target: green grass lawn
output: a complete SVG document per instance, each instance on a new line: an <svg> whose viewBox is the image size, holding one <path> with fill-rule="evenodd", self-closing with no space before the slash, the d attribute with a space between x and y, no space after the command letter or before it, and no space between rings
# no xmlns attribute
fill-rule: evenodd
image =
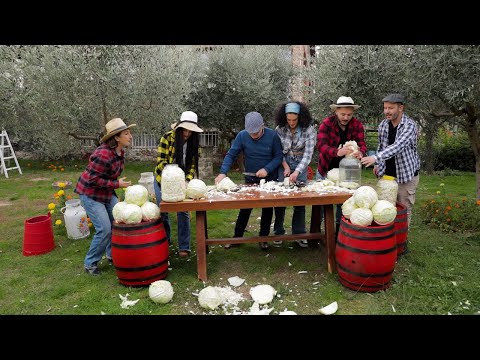
<svg viewBox="0 0 480 360"><path fill-rule="evenodd" d="M119 284L114 268L104 261L99 265L104 274L94 277L84 273L83 262L91 237L78 240L68 240L64 229L55 228L55 249L47 254L35 256L22 256L24 221L29 218L47 213L47 205L53 201L52 181L68 180L75 184L86 162L66 165L63 172L48 168L49 162L21 161L23 176L16 171L9 171L9 179L0 176L0 268L2 272L0 291L0 314L169 314L223 314L225 310L207 311L200 307L195 294L206 286L227 286L229 277L238 276L247 280L236 291L242 293L245 300L239 303L240 309L248 309L252 304L248 289L258 284L271 284L279 294L268 307L274 307L273 315L286 309L302 314L318 315L321 307L337 300L339 308L337 314L347 315L354 314L388 315L407 314L475 314L480 312L480 233L445 233L423 224L420 204L434 196L441 182L448 193L471 198L475 197L475 178L473 173L464 173L459 176L431 176L421 175L409 238L410 253L400 258L396 264L391 288L371 294L352 291L342 286L336 273L331 274L326 271L325 249L302 249L287 241L281 248L270 247L268 252L261 251L256 244L245 244L227 251L219 246L211 246L208 258L208 282L204 284L197 279L195 244L195 217L192 216L192 255L187 261L176 256L176 217L170 214L173 244L170 248L170 270L167 279L172 283L175 293L172 301L164 305L156 304L149 299L148 288L130 288ZM231 237L238 210L208 212L208 232L210 237ZM153 163L126 163L125 175L135 184L142 172L153 170ZM258 235L260 209L253 209L246 235ZM127 309L121 309L119 295L127 294L131 300L141 299L136 305ZM363 184L375 185L376 181L368 168L363 173ZM286 227L288 234L291 229L291 208L287 208ZM242 183L242 174L232 172L231 177L237 183ZM214 184L213 177L202 179L209 185ZM307 206L307 220L311 210ZM70 188L67 194L74 194Z"/></svg>

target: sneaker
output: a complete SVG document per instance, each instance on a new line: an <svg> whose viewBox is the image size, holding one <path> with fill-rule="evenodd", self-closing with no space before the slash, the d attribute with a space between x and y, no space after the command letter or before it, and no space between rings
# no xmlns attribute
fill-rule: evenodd
<svg viewBox="0 0 480 360"><path fill-rule="evenodd" d="M178 254L180 258L188 258L189 256L189 252L185 250L179 250Z"/></svg>
<svg viewBox="0 0 480 360"><path fill-rule="evenodd" d="M303 248L307 248L308 247L308 243L307 240L296 240L297 244L301 247Z"/></svg>
<svg viewBox="0 0 480 360"><path fill-rule="evenodd" d="M92 275L96 276L101 274L101 271L96 267L92 267L90 268L85 268L85 272L91 275Z"/></svg>
<svg viewBox="0 0 480 360"><path fill-rule="evenodd" d="M266 251L264 250L268 250L269 246L267 242L260 242L259 245L260 249Z"/></svg>
<svg viewBox="0 0 480 360"><path fill-rule="evenodd" d="M283 241L279 240L275 240L274 242L273 240L273 245L276 247L281 247L283 243Z"/></svg>

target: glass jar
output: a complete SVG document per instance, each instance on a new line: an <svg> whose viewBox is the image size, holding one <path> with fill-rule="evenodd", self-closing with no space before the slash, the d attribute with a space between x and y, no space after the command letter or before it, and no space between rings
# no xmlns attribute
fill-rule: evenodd
<svg viewBox="0 0 480 360"><path fill-rule="evenodd" d="M161 186L162 200L168 202L179 202L185 200L186 193L185 174L183 170L176 164L169 164L164 167L162 172L161 181Z"/></svg>
<svg viewBox="0 0 480 360"><path fill-rule="evenodd" d="M337 186L346 188L354 190L361 186L361 174L362 166L360 160L354 157L344 157L339 164L339 171L338 182Z"/></svg>
<svg viewBox="0 0 480 360"><path fill-rule="evenodd" d="M398 184L395 177L386 175L379 179L377 184L377 188L378 200L386 200L396 206L397 195L398 191Z"/></svg>
<svg viewBox="0 0 480 360"><path fill-rule="evenodd" d="M154 202L155 204L155 201L151 201L155 199L154 182L155 181L153 172L143 172L145 173L141 173L141 176L138 182L138 183L146 188L148 192L150 201Z"/></svg>

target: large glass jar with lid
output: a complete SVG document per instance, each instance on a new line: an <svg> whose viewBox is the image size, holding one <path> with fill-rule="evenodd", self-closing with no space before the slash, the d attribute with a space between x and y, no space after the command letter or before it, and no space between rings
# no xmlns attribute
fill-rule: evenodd
<svg viewBox="0 0 480 360"><path fill-rule="evenodd" d="M398 184L395 177L386 175L379 179L377 184L377 188L378 200L386 200L396 206L396 202L398 190Z"/></svg>
<svg viewBox="0 0 480 360"><path fill-rule="evenodd" d="M153 172L143 172L138 182L138 183L146 188L149 194L149 200L155 203L155 199L154 182L155 181Z"/></svg>
<svg viewBox="0 0 480 360"><path fill-rule="evenodd" d="M162 172L161 180L161 184L162 200L168 202L179 202L185 200L186 193L185 174L183 170L176 164L167 164L164 168Z"/></svg>
<svg viewBox="0 0 480 360"><path fill-rule="evenodd" d="M339 169L338 186L354 190L361 186L361 174L362 166L360 160L352 156L348 157L346 156L340 161L339 165Z"/></svg>

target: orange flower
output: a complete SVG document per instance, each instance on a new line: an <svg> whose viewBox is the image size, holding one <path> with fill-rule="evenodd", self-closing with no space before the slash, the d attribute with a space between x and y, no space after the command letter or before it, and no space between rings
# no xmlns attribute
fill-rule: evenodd
<svg viewBox="0 0 480 360"><path fill-rule="evenodd" d="M447 206L446 209L447 210L449 211L453 209L452 208L451 206Z"/></svg>
<svg viewBox="0 0 480 360"><path fill-rule="evenodd" d="M480 200L477 200L476 203L479 207L480 205Z"/></svg>

